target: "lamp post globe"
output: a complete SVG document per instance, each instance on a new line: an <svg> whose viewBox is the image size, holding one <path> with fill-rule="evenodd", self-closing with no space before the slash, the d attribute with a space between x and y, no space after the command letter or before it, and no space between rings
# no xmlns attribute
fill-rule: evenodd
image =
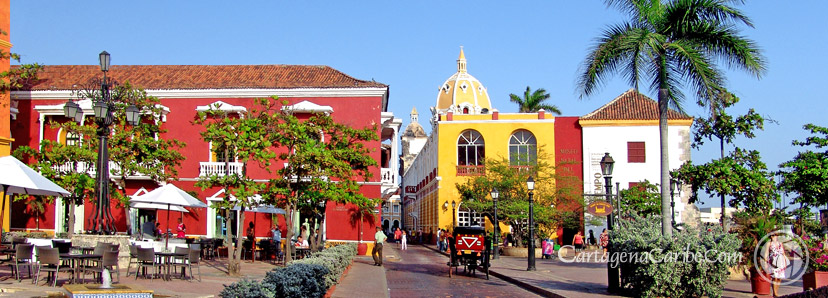
<svg viewBox="0 0 828 298"><path fill-rule="evenodd" d="M531 175L526 181L527 185L529 201L529 224L528 259L528 264L527 271L536 271L535 253L534 224L533 192L534 188L534 180Z"/></svg>
<svg viewBox="0 0 828 298"><path fill-rule="evenodd" d="M499 223L497 215L497 201L499 196L499 192L496 188L492 188L491 195L493 202L493 206L494 212L493 216L494 236L494 250L492 258L495 259L499 259L499 240L500 236L499 231Z"/></svg>

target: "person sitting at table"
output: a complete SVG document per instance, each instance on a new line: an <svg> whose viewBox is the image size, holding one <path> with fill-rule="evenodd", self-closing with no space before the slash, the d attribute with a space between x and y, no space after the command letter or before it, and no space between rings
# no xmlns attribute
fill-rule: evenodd
<svg viewBox="0 0 828 298"><path fill-rule="evenodd" d="M249 222L249 225L246 231L247 237L249 241L254 242L255 240L255 233L254 224L253 222Z"/></svg>
<svg viewBox="0 0 828 298"><path fill-rule="evenodd" d="M186 237L185 233L186 231L186 227L183 223L182 219L180 217L178 220L177 233L176 239L177 238L182 239Z"/></svg>
<svg viewBox="0 0 828 298"><path fill-rule="evenodd" d="M155 226L156 232L156 237L160 239L161 238L163 238L164 234L163 230L161 228L160 223L156 222Z"/></svg>
<svg viewBox="0 0 828 298"><path fill-rule="evenodd" d="M153 220L149 220L143 223L141 228L142 234L141 236L146 239L151 239L155 234L157 230L155 228L154 218Z"/></svg>
<svg viewBox="0 0 828 298"><path fill-rule="evenodd" d="M305 248L309 246L308 242L300 235L299 235L295 244L294 245L299 248Z"/></svg>

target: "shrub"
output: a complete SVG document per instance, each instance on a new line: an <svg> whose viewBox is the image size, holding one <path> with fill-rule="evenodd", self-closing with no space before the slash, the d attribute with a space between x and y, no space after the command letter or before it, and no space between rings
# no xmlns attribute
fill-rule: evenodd
<svg viewBox="0 0 828 298"><path fill-rule="evenodd" d="M285 267L272 269L261 282L243 280L225 287L220 296L225 297L322 297L330 287L337 283L345 269L351 262L357 250L356 244L350 243L332 247L316 253L304 259L293 261Z"/></svg>
<svg viewBox="0 0 828 298"><path fill-rule="evenodd" d="M618 225L610 234L612 252L610 261L619 260L621 265L622 285L632 295L638 297L720 297L722 289L726 283L729 272L728 268L739 262L738 250L740 242L733 234L724 233L719 226L701 232L689 227L681 231L675 231L672 238L661 237L661 218L656 216L644 218L633 215L631 219L620 221ZM630 260L629 256L646 256ZM619 257L624 255L628 256L626 260ZM708 256L705 252L711 252Z"/></svg>
<svg viewBox="0 0 828 298"><path fill-rule="evenodd" d="M325 266L314 264L292 264L289 266L275 269L267 273L262 283L272 288L278 297L323 297L328 288L325 285L324 278L329 272Z"/></svg>
<svg viewBox="0 0 828 298"><path fill-rule="evenodd" d="M225 285L225 288L220 292L219 297L231 298L242 297L263 297L270 298L275 297L273 289L262 283L251 280L244 279L230 285Z"/></svg>

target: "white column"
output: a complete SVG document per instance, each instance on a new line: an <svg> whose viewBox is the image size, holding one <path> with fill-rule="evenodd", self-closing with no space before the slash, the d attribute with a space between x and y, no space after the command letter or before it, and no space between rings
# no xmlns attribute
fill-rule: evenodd
<svg viewBox="0 0 828 298"><path fill-rule="evenodd" d="M391 158L390 167L392 170L393 183L398 186L398 181L397 177L399 170L399 159L398 138L399 140L398 131L398 126L392 126L393 133L392 135L391 154Z"/></svg>

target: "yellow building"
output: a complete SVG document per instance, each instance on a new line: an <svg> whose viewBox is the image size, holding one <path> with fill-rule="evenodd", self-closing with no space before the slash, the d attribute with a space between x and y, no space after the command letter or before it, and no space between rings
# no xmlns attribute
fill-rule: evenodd
<svg viewBox="0 0 828 298"><path fill-rule="evenodd" d="M542 111L535 113L501 113L491 105L488 92L482 83L467 72L465 55L462 49L457 64L457 72L446 80L439 89L436 104L432 109L432 131L423 147L403 173L404 227L425 232L434 232L438 229L450 229L454 219L459 227L485 223L483 217L463 207L456 183L463 183L471 177L485 175L484 158L510 158L517 159L521 156L536 156L537 147L554 148L554 117ZM554 154L546 157L552 159L548 162L554 165Z"/></svg>

